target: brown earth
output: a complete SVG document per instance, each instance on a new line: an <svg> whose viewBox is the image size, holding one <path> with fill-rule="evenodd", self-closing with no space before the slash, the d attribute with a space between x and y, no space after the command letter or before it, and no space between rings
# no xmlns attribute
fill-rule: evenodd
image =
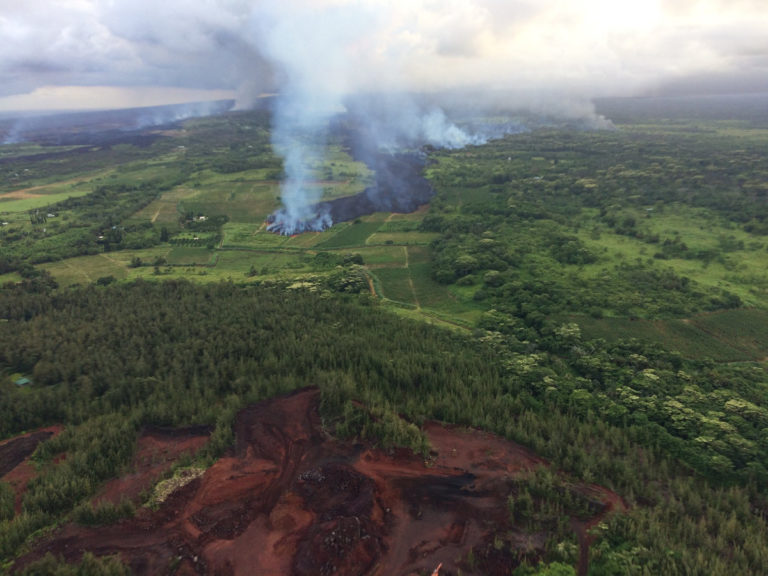
<svg viewBox="0 0 768 576"><path fill-rule="evenodd" d="M174 463L184 454L192 456L208 441L210 429L206 427L192 427L172 430L160 428L147 428L138 440L138 446L128 473L110 481L102 488L94 499L94 503L108 501L116 504L126 498L138 504L141 500L142 493L151 489L171 468Z"/></svg>
<svg viewBox="0 0 768 576"><path fill-rule="evenodd" d="M58 434L64 429L60 426L51 426L46 428L39 429L13 438L0 443L0 480L11 485L15 492L15 513L19 514L21 510L21 501L28 482L35 477L37 472L30 459L38 444Z"/></svg>
<svg viewBox="0 0 768 576"><path fill-rule="evenodd" d="M44 192L53 185L51 184L44 184L46 185L41 185L18 189L4 193L0 193L0 198L5 199L15 199L34 198L47 195ZM79 178L74 178L69 180L61 181L55 183L56 186L61 186L81 183L89 179L88 177L83 177ZM42 191L39 194L38 191Z"/></svg>
<svg viewBox="0 0 768 576"><path fill-rule="evenodd" d="M20 199L35 198L43 196L45 194L37 194L32 192L35 190L39 190L45 188L41 186L32 188L17 190L10 192L4 193L0 193L0 199L5 200Z"/></svg>
<svg viewBox="0 0 768 576"><path fill-rule="evenodd" d="M134 517L110 526L90 528L67 524L42 540L16 563L15 570L50 552L74 563L88 550L97 555L119 554L135 574L292 575L406 575L429 573L442 562L441 574L509 574L522 557L536 561L545 536L520 534L520 549L493 550L494 536L514 532L505 503L512 483L546 462L528 450L491 434L430 423L424 426L435 456L427 462L407 450L386 453L369 446L334 440L326 436L318 413L319 391L306 389L241 410L235 425L236 445L232 453L216 462L205 474L173 493L157 511L143 509ZM586 559L586 528L602 518L621 499L601 487L576 484L576 488L593 503L596 513L574 525ZM475 566L467 560L469 554L491 550Z"/></svg>

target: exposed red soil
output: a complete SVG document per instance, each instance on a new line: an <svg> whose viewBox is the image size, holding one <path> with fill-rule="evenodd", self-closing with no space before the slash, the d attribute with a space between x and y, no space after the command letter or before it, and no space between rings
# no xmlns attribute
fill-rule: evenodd
<svg viewBox="0 0 768 576"><path fill-rule="evenodd" d="M137 503L141 500L142 492L151 489L183 454L193 455L208 442L210 430L200 427L172 430L149 427L139 438L135 456L127 474L108 482L98 493L93 503L108 501L116 504L125 498Z"/></svg>
<svg viewBox="0 0 768 576"><path fill-rule="evenodd" d="M33 431L4 441L0 443L0 480L9 483L15 491L15 513L19 514L21 510L21 501L28 482L36 476L36 471L30 459L32 454L40 443L58 434L63 430L63 426L51 426Z"/></svg>
<svg viewBox="0 0 768 576"><path fill-rule="evenodd" d="M489 549L497 528L509 529L506 501L512 482L545 462L526 449L487 433L427 424L425 430L436 455L427 462L407 450L388 454L368 446L333 440L325 435L318 413L319 391L307 389L244 409L236 419L236 445L232 454L217 461L205 474L173 493L157 511L142 509L135 518L95 529L66 524L41 542L15 565L16 569L50 552L73 563L87 550L97 555L118 553L136 574L293 575L409 575L430 572L442 562L441 574L510 574L515 565L513 556L492 558L474 569L464 560L471 549ZM601 511L588 522L599 520L616 497L600 487L582 486Z"/></svg>
<svg viewBox="0 0 768 576"><path fill-rule="evenodd" d="M571 526L576 533L578 540L580 553L578 567L578 576L587 576L589 564L589 550L596 538L589 531L595 527L610 513L614 511L625 511L627 507L623 499L615 493L595 484L574 487L577 491L588 497L592 502L601 502L604 508L601 513L587 520L582 520L575 518L571 518Z"/></svg>

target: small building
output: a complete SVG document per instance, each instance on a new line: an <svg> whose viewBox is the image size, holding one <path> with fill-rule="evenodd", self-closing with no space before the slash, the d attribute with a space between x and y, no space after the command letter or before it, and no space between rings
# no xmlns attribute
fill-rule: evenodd
<svg viewBox="0 0 768 576"><path fill-rule="evenodd" d="M14 383L18 386L25 386L31 384L32 382L29 378L23 377L21 377L14 381Z"/></svg>

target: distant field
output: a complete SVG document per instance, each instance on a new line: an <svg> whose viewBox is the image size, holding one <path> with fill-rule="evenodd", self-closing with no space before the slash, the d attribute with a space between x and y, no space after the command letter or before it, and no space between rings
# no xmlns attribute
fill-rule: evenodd
<svg viewBox="0 0 768 576"><path fill-rule="evenodd" d="M625 262L632 263L638 260L655 260L662 266L672 268L678 275L687 277L706 287L727 290L738 295L746 305L768 307L768 241L749 234L733 225L700 210L684 206L675 205L642 216L637 212L639 227L659 237L659 243L649 243L641 239L618 234L602 228L597 235L589 223L579 229L579 238L598 258L598 262L578 267L578 273L587 277L599 276L605 267ZM661 245L665 240L676 240L684 243L687 248L684 253L687 257L667 257L658 260L657 254L663 251ZM714 254L711 260L691 257L696 252Z"/></svg>
<svg viewBox="0 0 768 576"><path fill-rule="evenodd" d="M355 247L349 250L361 254L364 260L365 264L371 268L377 269L383 267L401 267L405 266L406 254L404 247L398 246L385 246L373 246Z"/></svg>
<svg viewBox="0 0 768 576"><path fill-rule="evenodd" d="M93 191L92 185L76 184L71 185L66 185L54 186L37 189L33 191L17 191L0 194L0 214L5 213L27 212L27 211L45 207L70 198L85 196Z"/></svg>
<svg viewBox="0 0 768 576"><path fill-rule="evenodd" d="M214 251L205 248L197 247L192 247L180 246L172 248L166 257L168 264L175 265L208 265L213 264L216 258Z"/></svg>
<svg viewBox="0 0 768 576"><path fill-rule="evenodd" d="M405 268L380 268L375 271L375 276L379 281L385 298L417 307L418 305L411 283L410 270Z"/></svg>
<svg viewBox="0 0 768 576"><path fill-rule="evenodd" d="M118 279L123 279L129 277L127 262L116 259L111 255L101 254L97 255L77 257L40 266L51 274L61 286L65 287L75 284L84 284L93 283L101 277L112 276Z"/></svg>
<svg viewBox="0 0 768 576"><path fill-rule="evenodd" d="M184 186L180 186L169 191L165 192L156 200L135 214L132 219L139 221L148 221L159 224L176 224L182 214L179 211L179 203L185 199L193 196L197 193L194 189Z"/></svg>
<svg viewBox="0 0 768 576"><path fill-rule="evenodd" d="M276 201L277 191L276 185L253 182L219 182L205 184L205 188L199 190L192 196L179 201L179 209L182 214L188 212L210 216L217 215L226 215L233 222L250 223L263 221L278 205Z"/></svg>
<svg viewBox="0 0 768 576"><path fill-rule="evenodd" d="M431 276L431 264L427 262L410 263L411 276L414 286L415 293L421 307L433 309L449 315L460 315L468 310L468 304L470 309L474 307L471 302L465 302L459 301L449 288L434 281Z"/></svg>
<svg viewBox="0 0 768 576"><path fill-rule="evenodd" d="M250 251L225 250L217 253L218 259L215 270L210 272L221 276L229 274L243 281L245 275L253 268L257 274L253 278L258 279L266 276L273 277L293 277L297 272L304 273L312 270L302 259L302 255L297 253L273 251L268 252Z"/></svg>
<svg viewBox="0 0 768 576"><path fill-rule="evenodd" d="M288 241L287 237L266 232L264 224L229 222L223 226L223 238L222 247L227 248L246 248L251 249L278 248L284 245Z"/></svg>
<svg viewBox="0 0 768 576"><path fill-rule="evenodd" d="M264 220L280 205L282 166L268 149L268 134L263 131L231 146L230 124L223 130L216 119L189 122L188 131L171 134L176 140L147 152L128 145L116 145L101 164L88 164L89 154L78 154L66 175L58 177L56 159L42 161L38 173L22 173L15 188L0 196L0 220L8 220L7 235L32 227L27 212L70 197L86 195L101 184L135 184L156 182L173 186L121 223L125 225L155 225L155 240L164 227L173 241L197 239L201 245L219 235L215 231L186 232L180 219L186 214L227 215L228 221L220 230L221 242L213 248L166 244L153 249L112 252L42 265L64 285L94 281L109 274L122 279L157 276L153 262L161 256L171 267L161 266L159 277L188 277L194 281L288 279L327 274L329 268L313 264L317 252L359 253L383 297L402 304L401 312L469 324L490 304L473 300L474 293L482 286L481 273L465 285L437 283L432 277L431 243L441 235L418 231L430 208L428 204L411 214L377 213L335 225L328 230L287 237L268 233ZM514 225L523 237L552 229L574 235L598 260L581 265L569 264L562 268L570 277L588 280L620 273L621 265L642 262L688 278L705 290L727 290L739 296L745 306L768 308L768 236L754 235L710 210L684 203L640 202L643 190L637 187L627 192L627 202L607 207L635 220L641 235L620 234L607 225L600 209L586 205L559 221L546 206L546 217L524 218ZM448 219L465 209L484 218L484 204L501 200L500 207L516 206L525 193L535 195L588 164L578 148L515 150L500 139L471 155L435 153L435 162L428 166L443 205L453 206ZM756 316L709 316L653 322L578 317L585 333L613 339L629 332L665 343L688 355L706 355L721 359L759 358L765 338ZM373 182L373 175L363 163L355 162L338 142L332 142L310 169L308 186L317 197L332 198L358 193ZM764 142L766 133L725 122L712 127L713 131L739 138L746 144ZM642 182L659 176L646 164L639 162L609 167L620 177ZM685 133L691 126L676 126L633 124L622 129L642 137ZM684 241L689 253L717 253L710 261L677 255L658 258L664 240ZM581 147L613 139L612 133L574 136ZM600 171L573 180L586 190L599 189ZM213 129L214 140L190 138L196 128ZM497 170L516 177L489 183L489 174ZM30 145L23 153L43 154L49 150ZM0 154L19 153L20 147L1 147ZM145 266L130 268L132 257L140 257ZM510 251L525 251L524 238ZM520 269L520 280L525 281L531 270ZM672 154L668 169L680 163ZM558 141L543 133L541 142ZM652 235L659 236L656 244L646 241Z"/></svg>
<svg viewBox="0 0 768 576"><path fill-rule="evenodd" d="M603 338L609 341L616 341L623 338L634 337L657 342L690 358L710 358L716 361L732 362L743 361L765 361L768 357L768 311L752 309L739 309L695 316L689 319L661 320L652 321L640 319L616 318L595 319L588 317L569 317L579 324L586 338Z"/></svg>
<svg viewBox="0 0 768 576"><path fill-rule="evenodd" d="M22 281L22 277L17 273L8 273L0 275L0 286L1 286L7 283L16 283Z"/></svg>
<svg viewBox="0 0 768 576"><path fill-rule="evenodd" d="M382 222L357 222L350 225L326 241L318 245L317 248L331 249L364 245L369 236L377 231Z"/></svg>
<svg viewBox="0 0 768 576"><path fill-rule="evenodd" d="M427 245L440 235L436 233L427 233L415 231L409 232L376 232L372 234L367 238L366 243L370 245L375 244L419 245Z"/></svg>

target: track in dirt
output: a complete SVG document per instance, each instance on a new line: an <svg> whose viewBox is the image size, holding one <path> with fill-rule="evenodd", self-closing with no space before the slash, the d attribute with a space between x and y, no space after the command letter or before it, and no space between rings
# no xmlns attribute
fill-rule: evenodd
<svg viewBox="0 0 768 576"><path fill-rule="evenodd" d="M522 558L518 551L505 549L504 555L474 566L467 562L468 552L492 549L495 533L513 530L505 502L513 483L546 463L528 450L493 435L474 430L452 429L432 422L424 427L435 455L428 464L410 452L385 453L365 445L333 440L324 433L318 412L319 390L306 389L241 410L235 425L236 445L232 454L217 461L205 474L173 493L157 511L142 509L134 518L96 529L67 524L39 543L15 565L17 569L50 552L74 563L86 550L98 555L118 553L136 574L174 574L258 575L406 575L430 572L442 562L441 574L508 574ZM586 522L599 520L608 508L605 489L593 488L596 512ZM538 551L528 551L521 556L536 561Z"/></svg>

